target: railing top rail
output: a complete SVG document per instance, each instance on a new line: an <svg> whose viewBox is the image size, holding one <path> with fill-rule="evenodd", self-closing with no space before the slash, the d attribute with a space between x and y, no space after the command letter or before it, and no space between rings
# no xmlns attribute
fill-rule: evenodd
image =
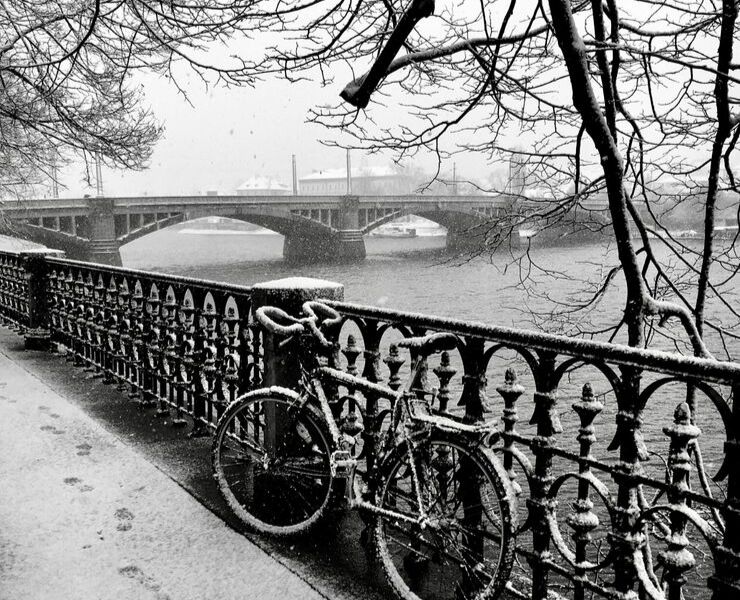
<svg viewBox="0 0 740 600"><path fill-rule="evenodd" d="M0 202L0 207L4 211L22 211L27 209L46 208L87 208L89 199L83 198L48 199L7 200Z"/></svg>
<svg viewBox="0 0 740 600"><path fill-rule="evenodd" d="M29 249L7 250L0 250L0 256L8 256L13 257L20 258L24 255L33 254L43 255L44 254L48 254L50 250L43 248L27 248Z"/></svg>
<svg viewBox="0 0 740 600"><path fill-rule="evenodd" d="M110 197L114 207L118 209L138 207L159 207L164 208L180 206L240 205L275 206L293 206L327 204L333 207L341 205L348 197L344 195L308 194L307 195L261 196L224 195L218 196L190 196ZM355 198L360 206L382 204L416 204L431 205L440 203L473 204L501 204L512 200L509 196L480 195L472 196L427 196L408 194L395 194L391 195L367 195L349 196Z"/></svg>
<svg viewBox="0 0 740 600"><path fill-rule="evenodd" d="M97 270L116 273L125 276L155 279L173 284L203 288L207 288L222 292L230 292L238 294L251 294L252 287L204 279L165 274L158 272L125 268L98 264L61 258L48 258L47 263L54 265L83 268L90 270Z"/></svg>
<svg viewBox="0 0 740 600"><path fill-rule="evenodd" d="M378 319L392 324L413 325L483 338L509 346L569 355L588 361L602 361L624 366L646 369L681 378L699 378L725 384L740 383L740 364L679 355L663 351L642 349L616 344L485 324L404 311L392 310L352 303L327 300L326 303L344 315L362 318Z"/></svg>

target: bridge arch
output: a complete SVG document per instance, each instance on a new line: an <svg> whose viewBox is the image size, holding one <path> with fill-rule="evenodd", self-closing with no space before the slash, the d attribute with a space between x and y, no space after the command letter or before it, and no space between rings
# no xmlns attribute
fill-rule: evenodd
<svg viewBox="0 0 740 600"><path fill-rule="evenodd" d="M436 206L406 206L392 212L388 212L365 223L362 232L366 235L381 226L405 216L411 215L425 218L446 228L446 245L448 249L457 251L474 249L484 247L492 228L497 228L497 219L503 216L503 210L494 206L492 211L490 207L474 208L462 206L455 206L437 207Z"/></svg>
<svg viewBox="0 0 740 600"><path fill-rule="evenodd" d="M293 235L297 232L303 232L307 235L329 235L337 231L332 228L314 221L290 215L283 217L274 217L257 214L253 215L240 213L236 214L223 214L219 211L212 211L212 214L205 214L193 216L187 213L177 213L142 225L118 232L116 238L122 246L148 235L171 227L180 224L189 222L208 217L224 217L258 226L287 237Z"/></svg>
<svg viewBox="0 0 740 600"><path fill-rule="evenodd" d="M431 210L428 208L409 208L405 207L400 209L386 214L370 222L365 223L362 229L363 234L367 234L381 226L392 222L406 216L416 216L425 218L447 228L453 227L461 222L479 223L490 222L491 216L467 209L448 210Z"/></svg>
<svg viewBox="0 0 740 600"><path fill-rule="evenodd" d="M231 210L215 210L180 213L129 231L117 238L122 245L177 224L200 218L215 216L228 218L262 227L283 236L283 254L286 259L294 261L306 261L331 258L336 252L339 233L331 224L331 217L323 216L327 222L318 221L323 215L311 214L302 215L287 211L282 214L270 213L263 211L250 212L242 210L235 212Z"/></svg>
<svg viewBox="0 0 740 600"><path fill-rule="evenodd" d="M116 220L116 238L123 243L127 243L160 229L195 219L215 216L229 218L253 224L270 230L285 236L290 236L302 231L315 235L327 235L337 231L336 225L338 220L335 210L320 209L314 210L290 210L283 207L272 207L268 205L251 205L245 204L238 206L228 204L223 206L199 207L174 213L131 212L115 216Z"/></svg>
<svg viewBox="0 0 740 600"><path fill-rule="evenodd" d="M26 226L28 239L64 249L70 257L112 264L120 264L120 246L175 224L200 217L215 216L234 218L267 228L285 236L284 256L289 259L357 259L365 256L363 236L383 224L408 214L425 217L448 228L448 247L456 232L461 232L460 238L469 238L472 229L491 222L491 216L510 203L509 199L486 196L473 197L417 196L291 196L275 197L221 196L173 196L169 197L48 199L30 200L3 210L14 220Z"/></svg>

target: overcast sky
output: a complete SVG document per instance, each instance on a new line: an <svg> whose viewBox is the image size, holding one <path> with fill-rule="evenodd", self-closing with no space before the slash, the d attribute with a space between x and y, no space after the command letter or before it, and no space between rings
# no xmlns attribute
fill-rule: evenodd
<svg viewBox="0 0 740 600"><path fill-rule="evenodd" d="M145 91L155 115L165 125L165 135L156 147L149 168L142 172L103 170L104 190L106 195L126 195L186 193L197 193L211 189L226 193L233 190L243 181L254 175L274 176L290 184L291 154L296 153L300 172L342 165L344 158L341 150L328 150L315 140L321 135L320 127L304 124L306 111L311 101L311 94L321 93L320 89L304 84L294 84L291 89L284 82L265 82L256 89L231 89L213 88L206 91L202 84L193 83L188 88L191 107L171 83L161 78L147 77L144 82ZM75 196L87 191L80 167L76 165L69 169L64 181L68 189L65 195Z"/></svg>
<svg viewBox="0 0 740 600"><path fill-rule="evenodd" d="M272 176L291 186L291 155L296 154L298 177L320 169L345 168L344 150L324 146L318 141L332 134L318 125L305 123L310 106L333 103L344 83L337 80L332 87L323 88L318 83L306 82L293 83L277 80L259 82L255 88L205 89L201 82L192 81L188 88L191 107L171 83L162 78L149 76L144 79L144 89L154 112L165 127L164 137L156 147L149 168L142 172L103 170L104 192L106 196L196 194L215 189L224 194L232 193L244 181L253 176ZM71 165L61 178L68 189L59 191L64 197L79 197L86 193L94 193L83 180L83 168L79 165ZM456 158L458 176L486 179L488 170L479 156L468 159ZM356 151L352 156L353 167L364 165L387 165L393 163L390 156L363 156ZM420 157L414 162L417 168L432 169L434 161Z"/></svg>

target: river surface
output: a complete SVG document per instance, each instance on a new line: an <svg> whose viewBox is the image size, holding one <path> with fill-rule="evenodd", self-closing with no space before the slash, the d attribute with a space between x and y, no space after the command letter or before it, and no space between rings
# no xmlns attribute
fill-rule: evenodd
<svg viewBox="0 0 740 600"><path fill-rule="evenodd" d="M205 234L195 235L165 229L121 248L124 266L156 270L249 285L257 282L299 275L332 280L345 284L345 300L387 307L488 322L503 325L519 325L528 318L521 290L514 289L521 273L510 265L511 257L503 253L471 260L465 256L450 256L445 250L444 235L412 238L366 238L367 260L352 264L289 265L282 261L282 235L244 234L239 235ZM607 249L596 246L592 247L536 251L536 261L561 271L565 265L572 272L595 270L588 264ZM552 283L548 278L536 276L543 281L533 283L537 292L552 291ZM566 299L576 288L563 281L557 286L559 295Z"/></svg>

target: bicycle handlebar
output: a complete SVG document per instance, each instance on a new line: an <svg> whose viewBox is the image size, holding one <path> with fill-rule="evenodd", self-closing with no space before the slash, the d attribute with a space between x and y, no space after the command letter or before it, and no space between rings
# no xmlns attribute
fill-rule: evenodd
<svg viewBox="0 0 740 600"><path fill-rule="evenodd" d="M317 339L322 346L329 347L333 345L321 331L320 327L325 326L331 327L341 323L341 316L332 308L318 301L308 301L303 304L303 311L307 316L303 318L295 318L278 307L268 306L258 308L255 312L255 318L269 333L290 337L308 331ZM283 325L279 321L288 321L290 325Z"/></svg>
<svg viewBox="0 0 740 600"><path fill-rule="evenodd" d="M331 327L341 324L341 316L336 310L329 306L318 301L307 301L302 306L303 311L308 317L313 319L318 323L320 320L322 326Z"/></svg>
<svg viewBox="0 0 740 600"><path fill-rule="evenodd" d="M307 317L301 318L295 318L280 308L271 306L261 307L255 311L255 316L258 322L270 333L288 337L292 337L305 331L310 332L319 342L322 346L329 347L333 345L320 329L326 327L333 327L341 324L341 315L333 308L318 301L306 301L301 308ZM458 341L456 335L449 333L436 333L424 336L406 338L397 343L397 347L406 347L424 356L428 356L437 352L455 349ZM290 323L285 326L280 321Z"/></svg>
<svg viewBox="0 0 740 600"><path fill-rule="evenodd" d="M255 312L255 317L260 324L271 333L286 336L290 336L295 335L304 331L304 325L302 320L293 317L281 309L273 306L266 306L258 308ZM291 322L291 325L281 325L278 320Z"/></svg>
<svg viewBox="0 0 740 600"><path fill-rule="evenodd" d="M458 341L456 335L449 333L436 333L424 336L406 338L397 343L397 347L406 347L417 352L422 355L428 356L436 352L455 349Z"/></svg>

